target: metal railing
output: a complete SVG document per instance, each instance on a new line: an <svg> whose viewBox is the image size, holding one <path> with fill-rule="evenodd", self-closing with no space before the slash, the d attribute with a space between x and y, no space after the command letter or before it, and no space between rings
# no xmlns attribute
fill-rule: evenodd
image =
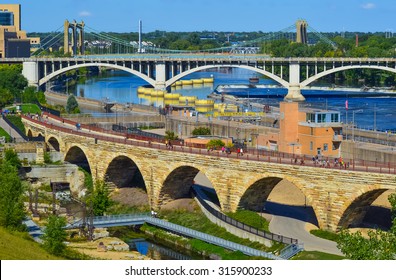
<svg viewBox="0 0 396 280"><path fill-rule="evenodd" d="M230 241L204 233L185 227L152 217L147 213L142 214L133 214L110 216L93 217L93 226L102 226L107 227L147 223L162 228L180 235L201 240L208 243L223 247L224 248L235 251L239 251L250 256L261 256L270 259L281 260L281 258L273 254L269 253L246 246ZM84 222L80 220L66 226L66 229L79 228Z"/></svg>
<svg viewBox="0 0 396 280"><path fill-rule="evenodd" d="M193 187L193 192L201 205L210 213L215 217L226 223L231 225L237 228L255 235L268 239L272 241L280 242L286 244L298 244L298 240L293 238L287 237L262 230L256 228L248 225L244 223L231 218L228 216L216 210L207 203L202 197L204 194L195 187Z"/></svg>

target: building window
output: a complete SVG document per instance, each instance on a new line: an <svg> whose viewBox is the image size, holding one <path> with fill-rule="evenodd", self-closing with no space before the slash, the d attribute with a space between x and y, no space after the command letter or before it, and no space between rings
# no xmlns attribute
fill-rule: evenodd
<svg viewBox="0 0 396 280"><path fill-rule="evenodd" d="M331 115L331 122L339 122L339 114L334 113L332 114Z"/></svg>
<svg viewBox="0 0 396 280"><path fill-rule="evenodd" d="M311 140L310 145L310 149L312 152L313 148L313 142Z"/></svg>
<svg viewBox="0 0 396 280"><path fill-rule="evenodd" d="M312 126L310 129L311 135L314 135L314 128Z"/></svg>
<svg viewBox="0 0 396 280"><path fill-rule="evenodd" d="M315 114L309 113L307 113L306 116L306 121L309 122L315 123Z"/></svg>
<svg viewBox="0 0 396 280"><path fill-rule="evenodd" d="M326 142L323 147L324 152L325 151L328 151L328 145Z"/></svg>
<svg viewBox="0 0 396 280"><path fill-rule="evenodd" d="M326 114L320 114L316 115L318 116L318 123L322 123L326 122Z"/></svg>

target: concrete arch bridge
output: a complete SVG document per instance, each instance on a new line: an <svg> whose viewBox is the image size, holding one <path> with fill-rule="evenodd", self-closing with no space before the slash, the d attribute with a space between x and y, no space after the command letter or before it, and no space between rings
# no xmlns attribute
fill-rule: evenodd
<svg viewBox="0 0 396 280"><path fill-rule="evenodd" d="M192 73L208 69L222 67L234 67L247 69L269 77L284 87L288 89L287 100L301 101L305 99L300 91L320 78L333 73L354 69L374 69L396 73L396 58L278 58L261 55L205 54L190 54L186 55L180 54L158 55L141 54L122 57L113 57L99 56L91 57L87 56L68 58L40 58L19 60L23 63L23 74L28 80L30 85L41 86L45 84L53 78L66 72L75 69L92 66L105 67L125 71L140 77L155 88L163 90L168 88L175 82Z"/></svg>
<svg viewBox="0 0 396 280"><path fill-rule="evenodd" d="M279 181L285 179L292 183L305 195L308 205L312 206L320 228L335 231L360 223L372 202L387 190L396 190L395 175L334 169L328 169L305 166L282 164L212 155L197 149L169 150L162 144L127 139L115 136L93 134L86 129L77 130L37 121L27 117L22 117L27 134L34 136L43 135L47 145L61 153L65 161L77 164L90 171L94 179L103 179L119 187L125 187L132 181L139 182L147 192L151 208L158 209L170 201L189 196L193 181L198 172L202 172L212 184L218 197L221 209L226 212L242 208L260 211L263 204Z"/></svg>

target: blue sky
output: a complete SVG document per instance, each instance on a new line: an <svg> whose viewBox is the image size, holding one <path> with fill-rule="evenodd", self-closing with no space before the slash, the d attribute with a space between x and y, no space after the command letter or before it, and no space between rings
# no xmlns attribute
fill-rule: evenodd
<svg viewBox="0 0 396 280"><path fill-rule="evenodd" d="M304 19L308 21L309 26L320 32L343 31L360 31L364 32L391 31L396 32L396 24L394 20L396 13L396 0L390 0L230 0L62 0L58 1L52 0L4 0L6 4L18 3L22 5L22 28L29 32L35 32L54 31L63 25L64 20L84 20L89 27L100 31L129 32L137 32L139 19L143 20L143 32L148 32L156 30L175 31L233 31L237 32L250 31L276 32L292 25L298 19Z"/></svg>

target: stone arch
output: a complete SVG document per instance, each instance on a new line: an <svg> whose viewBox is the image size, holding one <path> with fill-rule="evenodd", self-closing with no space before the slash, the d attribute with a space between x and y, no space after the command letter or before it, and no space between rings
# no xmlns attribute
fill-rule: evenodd
<svg viewBox="0 0 396 280"><path fill-rule="evenodd" d="M85 67L92 67L90 66L101 67L99 66L115 69L121 70L132 74L137 76L141 78L153 86L155 86L155 80L151 78L148 77L148 76L130 68L113 64L107 63L84 63L82 64L78 64L66 67L58 70L46 76L39 80L39 86L40 86L46 83L53 78L66 72L72 70Z"/></svg>
<svg viewBox="0 0 396 280"><path fill-rule="evenodd" d="M290 184L295 188L298 189L305 198L305 206L297 206L293 205L294 209L298 208L299 214L288 213L287 215L299 219L304 219L304 221L319 225L320 223L318 215L320 211L316 201L313 200L311 195L302 184L301 181L294 180L294 177L284 176L280 174L267 174L267 175L251 179L246 185L246 187L241 195L237 205L237 209L245 209L260 212L264 211L264 207L268 208L268 198L276 186L283 180ZM274 204L272 200L270 204ZM287 208L286 212L290 212Z"/></svg>
<svg viewBox="0 0 396 280"><path fill-rule="evenodd" d="M319 73L305 80L300 83L300 87L303 88L307 86L311 83L323 77L333 73L354 69L373 69L386 71L394 73L396 73L396 69L388 67L375 65L351 65L347 66L344 66L330 69Z"/></svg>
<svg viewBox="0 0 396 280"><path fill-rule="evenodd" d="M353 199L342 214L337 226L337 230L339 230L353 226L361 224L368 210L371 205L380 195L384 193L388 189L377 189L373 190L370 190L362 194L360 194Z"/></svg>
<svg viewBox="0 0 396 280"><path fill-rule="evenodd" d="M92 174L91 169L91 165L89 160L87 156L86 155L87 153L80 147L76 145L70 147L65 154L65 156L64 161L67 162L78 165L80 167L91 174Z"/></svg>
<svg viewBox="0 0 396 280"><path fill-rule="evenodd" d="M147 192L146 185L142 174L137 164L133 160L128 157L123 155L119 155L112 159L108 165L104 176L104 180L108 183L110 187L122 188L133 187L137 187L142 189Z"/></svg>
<svg viewBox="0 0 396 280"><path fill-rule="evenodd" d="M33 133L31 129L29 128L27 132L27 135L30 140L33 136Z"/></svg>
<svg viewBox="0 0 396 280"><path fill-rule="evenodd" d="M57 152L60 152L60 144L59 140L55 137L53 136L49 136L47 141L46 141L48 146L50 150L53 150Z"/></svg>
<svg viewBox="0 0 396 280"><path fill-rule="evenodd" d="M190 166L179 166L172 170L166 177L161 188L159 195L159 205L164 205L169 202L176 199L192 197L190 195L190 188L194 183L194 179L200 170L194 167Z"/></svg>
<svg viewBox="0 0 396 280"><path fill-rule="evenodd" d="M189 70L179 74L173 77L167 81L166 82L165 86L168 87L172 85L173 83L186 76L195 72L213 68L222 68L227 67L240 68L250 70L264 75L274 80L283 86L287 88L289 86L289 82L286 81L281 78L280 77L265 70L246 65L240 65L224 64L221 64L217 65L210 65L200 66Z"/></svg>
<svg viewBox="0 0 396 280"><path fill-rule="evenodd" d="M270 194L275 187L282 179L278 177L267 177L258 180L249 186L245 191L241 197L239 201L238 208L247 209L255 211L262 211L263 207L263 202L267 201L267 199Z"/></svg>

